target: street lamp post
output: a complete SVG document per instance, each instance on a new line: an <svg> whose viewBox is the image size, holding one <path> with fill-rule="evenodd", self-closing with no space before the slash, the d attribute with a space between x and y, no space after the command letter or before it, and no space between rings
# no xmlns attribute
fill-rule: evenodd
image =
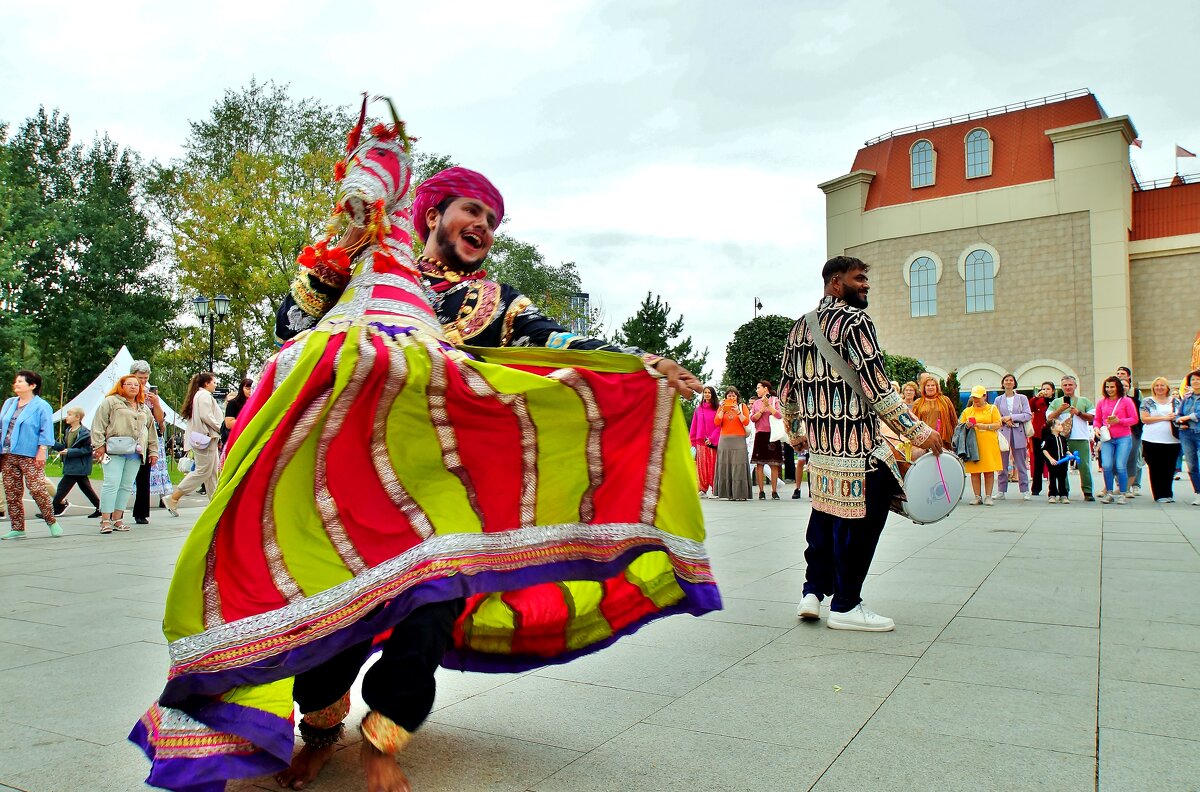
<svg viewBox="0 0 1200 792"><path fill-rule="evenodd" d="M213 371L215 364L215 324L227 320L230 308L230 298L225 295L219 294L212 298L201 295L196 296L192 301L195 314L199 317L202 323L207 322L210 332L209 365L207 371Z"/></svg>

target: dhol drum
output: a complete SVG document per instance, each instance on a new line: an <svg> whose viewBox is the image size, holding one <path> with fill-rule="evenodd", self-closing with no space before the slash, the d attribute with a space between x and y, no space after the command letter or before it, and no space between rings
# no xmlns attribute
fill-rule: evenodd
<svg viewBox="0 0 1200 792"><path fill-rule="evenodd" d="M962 461L953 453L946 452L939 455L928 453L921 456L913 462L903 474L906 499L900 503L901 511L915 523L924 524L936 522L948 516L959 503L965 488L966 476Z"/></svg>

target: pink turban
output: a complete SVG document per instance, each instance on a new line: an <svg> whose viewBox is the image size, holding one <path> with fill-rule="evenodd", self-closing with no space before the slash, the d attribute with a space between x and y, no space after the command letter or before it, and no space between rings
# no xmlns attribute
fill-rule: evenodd
<svg viewBox="0 0 1200 792"><path fill-rule="evenodd" d="M421 183L416 190L413 211L414 222L417 234L423 242L428 240L429 230L426 220L427 209L435 207L447 198L465 197L480 200L494 210L497 216L497 224L503 218L504 205L502 196L492 183L483 175L470 169L456 166L443 170Z"/></svg>

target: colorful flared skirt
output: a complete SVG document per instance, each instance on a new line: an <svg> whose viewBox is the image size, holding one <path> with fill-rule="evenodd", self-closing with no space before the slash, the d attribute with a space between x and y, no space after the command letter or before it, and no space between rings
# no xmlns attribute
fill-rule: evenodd
<svg viewBox="0 0 1200 792"><path fill-rule="evenodd" d="M419 329L360 318L323 323L284 348L269 365L234 429L217 493L184 544L169 591L164 627L171 657L165 690L130 734L154 762L148 784L191 792L221 790L226 779L272 773L289 765L293 748L292 678L350 647L383 634L423 603L466 597L445 666L470 670L514 671L563 662L596 650L660 616L717 610L721 603L708 558L686 423L665 380L631 355L537 349L456 349Z"/></svg>

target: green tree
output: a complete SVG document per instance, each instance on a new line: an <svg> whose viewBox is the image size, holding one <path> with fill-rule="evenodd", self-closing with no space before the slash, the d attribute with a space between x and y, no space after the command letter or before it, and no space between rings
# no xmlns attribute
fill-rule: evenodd
<svg viewBox="0 0 1200 792"><path fill-rule="evenodd" d="M162 279L152 273L158 250L150 233L149 222L138 206L139 182L137 156L103 137L86 149L72 143L68 117L40 109L5 146L0 162L0 209L4 231L0 245L0 275L4 281L5 321L1 337L7 360L43 371L45 395L56 398L60 389L71 395L87 384L124 343L144 356L161 347L174 309Z"/></svg>
<svg viewBox="0 0 1200 792"><path fill-rule="evenodd" d="M950 398L955 404L957 409L962 409L960 390L960 384L957 377L957 370L955 369L948 374L946 379L940 382L942 393Z"/></svg>
<svg viewBox="0 0 1200 792"><path fill-rule="evenodd" d="M620 344L639 348L647 352L672 359L693 373L703 382L709 374L705 369L709 350L694 351L691 336L684 337L684 318L681 314L676 320L671 321L671 307L659 296L648 292L635 314L624 322L616 334L615 340Z"/></svg>
<svg viewBox="0 0 1200 792"><path fill-rule="evenodd" d="M917 378L925 369L923 363L915 358L898 355L891 355L884 350L883 354L885 370L890 378L900 384L910 381L915 382Z"/></svg>
<svg viewBox="0 0 1200 792"><path fill-rule="evenodd" d="M745 399L753 398L755 385L759 380L766 379L778 387L781 377L782 359L788 336L796 320L780 315L764 315L755 318L736 329L732 340L726 345L726 357L725 384L735 386Z"/></svg>
<svg viewBox="0 0 1200 792"><path fill-rule="evenodd" d="M273 351L274 312L295 274L298 253L325 233L333 206L333 165L344 155L345 135L357 119L345 108L328 106L314 99L292 100L286 86L252 81L245 89L228 91L214 106L208 119L192 122L183 157L165 166L155 163L148 196L169 236L183 296L225 294L232 298L230 318L216 327L217 353L227 374L241 374L255 367Z"/></svg>

